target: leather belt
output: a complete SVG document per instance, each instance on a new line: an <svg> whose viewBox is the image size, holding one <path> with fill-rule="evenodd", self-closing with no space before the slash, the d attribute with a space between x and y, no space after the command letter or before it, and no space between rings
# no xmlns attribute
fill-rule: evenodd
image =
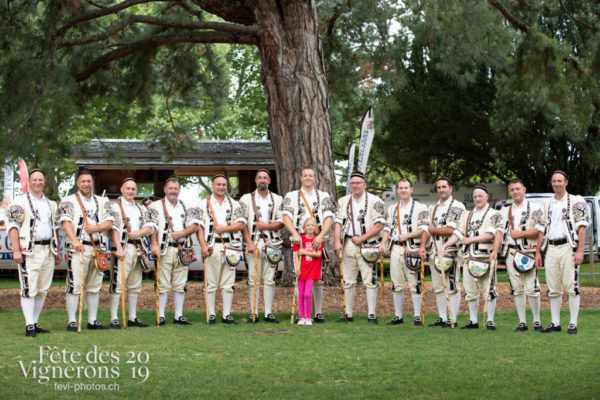
<svg viewBox="0 0 600 400"><path fill-rule="evenodd" d="M562 239L550 240L549 238L548 243L550 245L557 246L562 245L567 243L567 238L560 238Z"/></svg>
<svg viewBox="0 0 600 400"><path fill-rule="evenodd" d="M355 236L347 235L346 233L345 237L346 239L350 239L350 240Z"/></svg>
<svg viewBox="0 0 600 400"><path fill-rule="evenodd" d="M46 245L50 245L51 241L51 239L48 239L44 240L40 240L34 241L34 245L41 245L45 246Z"/></svg>
<svg viewBox="0 0 600 400"><path fill-rule="evenodd" d="M168 245L170 247L178 247L178 243L176 242L169 242Z"/></svg>
<svg viewBox="0 0 600 400"><path fill-rule="evenodd" d="M136 245L136 241L132 240L133 239L128 239L127 242L127 244L131 244Z"/></svg>
<svg viewBox="0 0 600 400"><path fill-rule="evenodd" d="M215 243L229 243L230 241L230 239L225 239L221 240L221 238L215 238Z"/></svg>
<svg viewBox="0 0 600 400"><path fill-rule="evenodd" d="M392 245L394 245L403 246L405 242L404 241L394 240L393 242L392 240Z"/></svg>
<svg viewBox="0 0 600 400"><path fill-rule="evenodd" d="M81 242L83 245L92 246L92 243L89 241L85 241L85 240Z"/></svg>

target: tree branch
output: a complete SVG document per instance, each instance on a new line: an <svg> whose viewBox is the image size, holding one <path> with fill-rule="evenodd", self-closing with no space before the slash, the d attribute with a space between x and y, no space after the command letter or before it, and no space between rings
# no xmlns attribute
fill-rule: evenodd
<svg viewBox="0 0 600 400"><path fill-rule="evenodd" d="M88 13L72 19L56 31L56 36L58 37L62 36L67 30L73 27L82 23L90 20L99 18L110 14L114 14L120 11L133 6L140 4L154 2L159 2L172 1L170 0L127 0L110 7L108 7Z"/></svg>
<svg viewBox="0 0 600 400"><path fill-rule="evenodd" d="M244 5L244 2L237 0L192 0L192 2L201 8L210 13L220 17L226 21L233 22L245 25L250 25L255 23L254 17L252 11Z"/></svg>
<svg viewBox="0 0 600 400"><path fill-rule="evenodd" d="M528 35L532 35L531 29L511 14L508 11L502 4L495 0L488 0L491 5L495 8L515 27L523 32Z"/></svg>
<svg viewBox="0 0 600 400"><path fill-rule="evenodd" d="M113 61L134 53L145 50L178 43L218 43L241 44L257 45L257 39L254 35L231 33L233 32L202 32L185 31L153 36L155 37L147 38L131 44L124 45L113 51L109 52L98 58L84 71L75 76L76 82L81 82L87 79L99 69Z"/></svg>
<svg viewBox="0 0 600 400"><path fill-rule="evenodd" d="M202 29L210 29L215 31L236 33L253 35L257 35L259 31L258 25L247 26L227 23L194 21L184 22L171 21L164 19L150 16L138 15L129 15L119 22L112 25L107 29L103 33L86 37L77 39L59 39L57 42L57 48L88 44L106 39L114 35L128 26L137 23L142 23L161 26L169 28L197 30Z"/></svg>
<svg viewBox="0 0 600 400"><path fill-rule="evenodd" d="M578 23L593 31L594 32L598 32L598 29L574 17L567 9L562 0L559 0L560 5L563 10L567 15L570 18L577 23Z"/></svg>

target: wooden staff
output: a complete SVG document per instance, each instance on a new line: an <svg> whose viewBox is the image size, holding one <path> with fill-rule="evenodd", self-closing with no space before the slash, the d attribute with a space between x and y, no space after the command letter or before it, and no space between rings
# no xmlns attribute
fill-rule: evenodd
<svg viewBox="0 0 600 400"><path fill-rule="evenodd" d="M344 321L346 324L348 323L346 311L346 300L344 287L343 270L343 250L341 250L339 254L340 262L340 269L341 285L343 301L343 311Z"/></svg>
<svg viewBox="0 0 600 400"><path fill-rule="evenodd" d="M298 280L299 276L297 272L296 268L300 268L300 264L299 260L297 260L298 257L297 252L294 252L293 258L294 268L295 281L293 294L293 298L290 323L293 325L294 323L295 309L295 305L298 286Z"/></svg>
<svg viewBox="0 0 600 400"><path fill-rule="evenodd" d="M425 284L425 275L424 260L424 256L421 256L421 293L422 297L421 312L421 317L422 325L424 328L425 324L425 292L424 288Z"/></svg>
<svg viewBox="0 0 600 400"><path fill-rule="evenodd" d="M155 290L156 294L156 322L157 326L160 326L160 320L159 299L159 282L160 260L160 248L156 257L156 268L155 272L156 282Z"/></svg>
<svg viewBox="0 0 600 400"><path fill-rule="evenodd" d="M80 252L80 289L79 304L78 319L78 323L77 332L81 332L82 311L83 305L82 303L83 299L83 279L84 281L83 272L83 252Z"/></svg>
<svg viewBox="0 0 600 400"><path fill-rule="evenodd" d="M487 317L487 310L488 300L493 274L495 273L497 262L497 260L493 260L495 261L490 265L490 269L489 274L487 285L488 288L487 293L484 293L485 297L483 315L483 321L482 332L485 332L486 327L487 323L486 319Z"/></svg>
<svg viewBox="0 0 600 400"><path fill-rule="evenodd" d="M259 250L255 249L254 254L254 275L253 294L252 315L252 323L255 323L256 315L256 297L257 275L257 267L258 251Z"/></svg>
<svg viewBox="0 0 600 400"><path fill-rule="evenodd" d="M437 254L439 260L440 265L440 269L442 278L448 313L449 318L451 323L452 330L455 326L453 319L452 310L451 308L449 294L445 274L443 259L444 254L440 256L437 252L437 245L435 239L433 241L434 250L434 254L436 254ZM433 262L435 267L435 255L434 255ZM467 264L463 264L467 266L470 255L467 259ZM458 268L458 265L455 265L454 268Z"/></svg>
<svg viewBox="0 0 600 400"><path fill-rule="evenodd" d="M385 294L384 285L384 267L383 254L384 253L380 254L380 264L381 286L381 309L383 320L383 324L385 325L386 324L385 305L385 301L384 292Z"/></svg>
<svg viewBox="0 0 600 400"><path fill-rule="evenodd" d="M120 264L121 286L121 303L122 313L123 327L127 329L127 322L125 308L125 280L124 263L124 259L120 260ZM118 262L117 265L119 264Z"/></svg>

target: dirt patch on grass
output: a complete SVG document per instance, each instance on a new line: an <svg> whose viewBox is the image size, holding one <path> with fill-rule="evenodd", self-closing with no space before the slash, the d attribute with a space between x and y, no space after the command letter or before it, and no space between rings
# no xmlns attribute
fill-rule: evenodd
<svg viewBox="0 0 600 400"><path fill-rule="evenodd" d="M205 303L202 283L188 283L188 289L185 299L184 310L205 311ZM343 304L342 297L342 290L338 287L325 287L323 309L325 313L342 313ZM248 294L248 286L244 283L240 282L235 284L234 299L232 310L235 313L250 313L250 302ZM274 313L291 312L293 288L276 287ZM65 287L50 287L44 309L65 310ZM498 294L497 307L498 311L514 310L514 302L510 292L509 282L499 282L497 288ZM600 308L600 288L588 287L582 287L581 309ZM20 309L20 302L19 289L0 290L0 305L3 309L14 310ZM156 309L156 300L152 283L144 283L138 299L138 309ZM431 291L431 282L425 282L425 309L428 314L437 314L437 307L434 295ZM364 286L358 286L354 307L354 312L358 314L367 312L367 306ZM385 286L386 315L392 315L394 310L391 289L391 283L387 282ZM100 307L108 309L108 285L103 285L100 297ZM546 284L541 284L542 290L541 303L542 309L549 309L549 300L546 294L547 289ZM410 294L404 300L404 314L411 315L413 310ZM220 293L217 293L217 311L220 312L222 305ZM172 297L170 293L166 310L173 310ZM461 312L468 312L466 302L461 301ZM564 295L563 308L568 309L567 295ZM262 290L259 305L259 311L263 312ZM380 313L379 299L376 313Z"/></svg>

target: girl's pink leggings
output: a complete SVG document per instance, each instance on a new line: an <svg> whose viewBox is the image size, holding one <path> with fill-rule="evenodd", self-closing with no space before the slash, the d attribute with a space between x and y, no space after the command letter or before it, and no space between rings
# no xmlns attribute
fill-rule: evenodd
<svg viewBox="0 0 600 400"><path fill-rule="evenodd" d="M311 298L313 284L314 280L298 280L298 294L299 312L300 318L310 318L312 309L312 296Z"/></svg>

